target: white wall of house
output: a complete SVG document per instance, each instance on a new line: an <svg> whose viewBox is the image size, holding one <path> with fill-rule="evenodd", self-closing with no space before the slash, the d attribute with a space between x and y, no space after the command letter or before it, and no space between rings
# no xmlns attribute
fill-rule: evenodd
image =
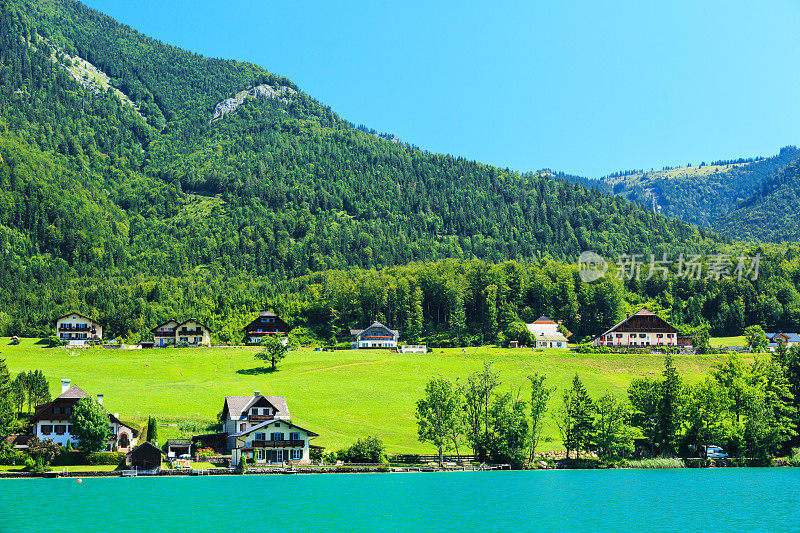
<svg viewBox="0 0 800 533"><path fill-rule="evenodd" d="M614 346L677 346L677 333L653 333L631 332L612 332L603 337L597 339L596 344L601 345L607 345L612 342Z"/></svg>
<svg viewBox="0 0 800 533"><path fill-rule="evenodd" d="M41 440L52 440L53 442L62 446L67 446L68 440L73 447L79 447L80 439L71 432L73 426L70 422L62 420L42 420L37 422L33 433ZM122 433L126 433L131 447L135 444L135 440L130 429L124 426L119 426L114 422L109 422L110 432L118 442Z"/></svg>
<svg viewBox="0 0 800 533"><path fill-rule="evenodd" d="M101 325L93 321L80 316L76 314L72 314L57 320L56 325L56 333L61 340L72 345L82 345L96 337L96 339L102 339L103 330ZM92 328L95 328L95 333L91 333Z"/></svg>
<svg viewBox="0 0 800 533"><path fill-rule="evenodd" d="M248 457L248 462L259 464L291 463L304 465L309 463L310 457L309 445L307 432L292 426L284 421L277 421L260 429L236 438L236 444L232 452L232 465L238 465L243 454ZM254 441L284 441L282 445L256 448L252 451L243 451L242 448L253 447ZM294 441L300 443L302 440L302 445L296 446L290 444Z"/></svg>

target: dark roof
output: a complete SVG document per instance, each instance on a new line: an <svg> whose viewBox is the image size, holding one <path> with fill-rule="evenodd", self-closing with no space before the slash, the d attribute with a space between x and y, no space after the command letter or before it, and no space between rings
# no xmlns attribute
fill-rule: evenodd
<svg viewBox="0 0 800 533"><path fill-rule="evenodd" d="M195 322L197 325L201 326L210 331L212 330L209 327L204 324L199 322L196 318L190 318L182 322L180 322L176 328L182 326L188 322L191 321Z"/></svg>
<svg viewBox="0 0 800 533"><path fill-rule="evenodd" d="M176 319L172 318L158 325L150 330L152 332L159 330L157 329L169 323L170 322L175 322L178 326L179 324L179 323Z"/></svg>
<svg viewBox="0 0 800 533"><path fill-rule="evenodd" d="M244 327L242 331L248 332L251 328L255 328L256 326L263 325L261 319L266 318L273 318L276 320L270 324L272 325L279 326L285 326L285 331L288 332L295 328L291 326L272 311L260 311L258 316Z"/></svg>
<svg viewBox="0 0 800 533"><path fill-rule="evenodd" d="M550 318L543 315L542 315L533 322L536 323L549 323L556 324L556 322Z"/></svg>
<svg viewBox="0 0 800 533"><path fill-rule="evenodd" d="M677 331L677 329L666 321L654 313L645 308L644 308L634 314L627 317L616 324L600 335L594 338L603 337L616 330L629 321L635 317L650 316L654 317L658 320L662 322L671 329Z"/></svg>
<svg viewBox="0 0 800 533"><path fill-rule="evenodd" d="M273 419L275 420L268 420L255 425L244 431L229 435L232 437L236 437L246 435L255 431L266 427L275 423L284 423L291 427L299 429L306 432L309 437L315 436L319 436L319 435L311 431L296 425L287 420Z"/></svg>
<svg viewBox="0 0 800 533"><path fill-rule="evenodd" d="M263 397L270 405L276 409L275 416L282 416L289 417L290 415L286 401L285 396L267 396L260 395L256 396L226 396L223 412L227 409L229 416L234 417L239 417Z"/></svg>
<svg viewBox="0 0 800 533"><path fill-rule="evenodd" d="M99 323L92 319L80 313L75 312L71 312L56 318L53 322L55 322L54 323L63 318L65 318L72 315L76 315L80 317L90 321L95 324L100 325Z"/></svg>
<svg viewBox="0 0 800 533"><path fill-rule="evenodd" d="M164 452L148 441L146 441L143 443L138 445L127 453L127 455L137 455L143 453L153 453L156 451L162 455L166 456L165 452Z"/></svg>
<svg viewBox="0 0 800 533"><path fill-rule="evenodd" d="M374 321L371 325L366 328L362 329L351 329L349 333L353 336L357 336L359 335L368 329L375 326L382 327L391 332L394 336L399 336L399 330L393 330L384 325L380 322Z"/></svg>

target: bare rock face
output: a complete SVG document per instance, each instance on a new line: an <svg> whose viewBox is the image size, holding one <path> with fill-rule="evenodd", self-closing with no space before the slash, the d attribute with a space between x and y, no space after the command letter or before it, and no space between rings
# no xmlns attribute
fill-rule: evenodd
<svg viewBox="0 0 800 533"><path fill-rule="evenodd" d="M263 84L238 92L233 98L228 98L218 103L215 107L211 121L222 118L226 114L235 111L245 100L249 98L253 99L261 97L265 98L276 99L283 104L287 104L291 102L291 98L297 91L287 86L279 86L276 88L270 85Z"/></svg>

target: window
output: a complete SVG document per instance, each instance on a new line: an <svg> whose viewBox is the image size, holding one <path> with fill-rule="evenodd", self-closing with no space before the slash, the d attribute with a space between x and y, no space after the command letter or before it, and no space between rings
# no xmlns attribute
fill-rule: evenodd
<svg viewBox="0 0 800 533"><path fill-rule="evenodd" d="M622 338L624 336L621 334L616 334L617 339L618 338Z"/></svg>
<svg viewBox="0 0 800 533"><path fill-rule="evenodd" d="M55 433L58 435L64 435L66 431L66 425L55 425Z"/></svg>
<svg viewBox="0 0 800 533"><path fill-rule="evenodd" d="M41 433L45 435L48 435L52 433L53 426L51 425L41 425Z"/></svg>
<svg viewBox="0 0 800 533"><path fill-rule="evenodd" d="M259 448L257 451L257 460L260 461L264 461L266 456L265 451L263 448Z"/></svg>
<svg viewBox="0 0 800 533"><path fill-rule="evenodd" d="M273 426L277 428L282 426L280 424L280 423L277 423Z"/></svg>
<svg viewBox="0 0 800 533"><path fill-rule="evenodd" d="M639 335L640 338L645 338L646 336L647 335L642 333L640 334Z"/></svg>
<svg viewBox="0 0 800 533"><path fill-rule="evenodd" d="M54 406L53 409L53 413L57 415L60 414L61 414L62 408L60 407Z"/></svg>
<svg viewBox="0 0 800 533"><path fill-rule="evenodd" d="M202 337L195 337L195 338L194 342L197 343L201 343L202 341Z"/></svg>
<svg viewBox="0 0 800 533"><path fill-rule="evenodd" d="M663 334L657 334L656 337L660 339L661 338L663 337Z"/></svg>
<svg viewBox="0 0 800 533"><path fill-rule="evenodd" d="M239 431L245 431L246 427L246 425L245 423L241 423L239 426Z"/></svg>
<svg viewBox="0 0 800 533"><path fill-rule="evenodd" d="M294 441L296 440L300 440L300 436L299 432L291 432L290 435L290 440Z"/></svg>
<svg viewBox="0 0 800 533"><path fill-rule="evenodd" d="M294 460L302 460L303 450L298 448L299 449L292 449L291 452L291 459Z"/></svg>
<svg viewBox="0 0 800 533"><path fill-rule="evenodd" d="M188 337L180 337L180 342L188 342Z"/></svg>
<svg viewBox="0 0 800 533"><path fill-rule="evenodd" d="M69 425L67 427L67 433L72 434L73 432L73 426Z"/></svg>
<svg viewBox="0 0 800 533"><path fill-rule="evenodd" d="M281 432L273 432L271 436L271 440L278 441L280 441L284 440L284 434Z"/></svg>
<svg viewBox="0 0 800 533"><path fill-rule="evenodd" d="M64 408L64 414L71 414L73 412L73 408L69 407L65 407L67 408Z"/></svg>
<svg viewBox="0 0 800 533"><path fill-rule="evenodd" d="M265 433L256 433L255 436L255 440L259 440L261 441L266 440L265 437Z"/></svg>

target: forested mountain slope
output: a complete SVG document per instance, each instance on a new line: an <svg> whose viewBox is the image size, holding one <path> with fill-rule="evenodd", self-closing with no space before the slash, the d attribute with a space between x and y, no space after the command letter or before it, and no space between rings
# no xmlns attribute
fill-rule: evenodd
<svg viewBox="0 0 800 533"><path fill-rule="evenodd" d="M203 57L156 41L72 0L0 0L0 239L4 248L1 305L24 324L41 328L56 314L74 306L113 321L112 327L147 328L143 316L164 308L169 277L185 288L191 279L211 281L265 276L274 281L332 268L378 268L446 258L503 260L573 259L585 248L605 254L705 250L720 241L716 236L628 201L574 184L570 177L517 173L459 158L429 153L357 129L286 80L252 64ZM218 105L254 87L264 88L214 119ZM204 315L226 316L234 312L226 301L204 302ZM200 305L170 300L169 313L181 314ZM81 78L95 69L108 86L92 84Z"/></svg>
<svg viewBox="0 0 800 533"><path fill-rule="evenodd" d="M800 151L794 146L786 146L776 156L749 160L719 161L709 165L705 164L646 172L627 172L615 174L602 179L614 193L652 208L660 212L722 233L730 230L731 212L760 192L765 185L779 179L781 172L800 159ZM743 235L769 235L770 240L793 240L800 227L789 225L786 232L779 230L785 220L777 209L773 218L743 218L732 234L737 237ZM761 231L759 223L765 223L775 231L767 233Z"/></svg>
<svg viewBox="0 0 800 533"><path fill-rule="evenodd" d="M761 241L787 241L796 242L800 241L800 162L795 162L764 182L758 190L747 200L726 215L720 218L716 225L719 230L746 240Z"/></svg>

